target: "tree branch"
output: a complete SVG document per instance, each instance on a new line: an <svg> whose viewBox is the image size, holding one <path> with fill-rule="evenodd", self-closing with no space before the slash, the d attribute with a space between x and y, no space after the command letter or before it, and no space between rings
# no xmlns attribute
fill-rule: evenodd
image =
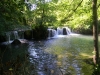
<svg viewBox="0 0 100 75"><path fill-rule="evenodd" d="M75 12L81 4L83 1L84 0L81 0L79 4L77 6L73 11Z"/></svg>
<svg viewBox="0 0 100 75"><path fill-rule="evenodd" d="M84 0L81 0L78 5L77 5L75 9L73 9L73 12L69 13L69 15L62 20L63 22L63 20L68 18L68 17L72 16L73 13L76 12L76 11L83 1Z"/></svg>

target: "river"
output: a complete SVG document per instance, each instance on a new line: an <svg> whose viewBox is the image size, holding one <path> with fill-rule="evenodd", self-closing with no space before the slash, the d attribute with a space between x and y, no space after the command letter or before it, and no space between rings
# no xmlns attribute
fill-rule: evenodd
<svg viewBox="0 0 100 75"><path fill-rule="evenodd" d="M90 64L85 62L84 59L91 58L92 48L89 42L88 44L87 41L87 36L75 35L64 35L62 36L61 36L45 40L40 41L36 41L32 40L26 42L28 43L23 43L19 45L12 45L10 44L6 46L4 45L2 45L0 49L1 57L2 60L1 63L7 64L7 62L13 62L9 64L11 65L7 67L4 65L6 72L8 72L12 67L12 73L19 75L92 75L93 70L93 66ZM19 63L21 63L21 64L18 69L18 71L15 69L18 62ZM89 55L85 53L88 53L91 52ZM86 42L87 44L85 46L85 40ZM88 37L88 38L92 38L90 37ZM86 51L89 50L91 51ZM83 38L84 40L82 40ZM16 61L17 63L15 63Z"/></svg>

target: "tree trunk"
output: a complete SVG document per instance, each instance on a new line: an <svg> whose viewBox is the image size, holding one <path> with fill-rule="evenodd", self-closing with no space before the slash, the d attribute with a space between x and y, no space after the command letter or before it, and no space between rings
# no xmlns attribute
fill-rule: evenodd
<svg viewBox="0 0 100 75"><path fill-rule="evenodd" d="M94 64L98 64L99 56L98 41L98 26L97 13L97 0L93 0L93 32L94 44L94 50L95 54L93 58Z"/></svg>

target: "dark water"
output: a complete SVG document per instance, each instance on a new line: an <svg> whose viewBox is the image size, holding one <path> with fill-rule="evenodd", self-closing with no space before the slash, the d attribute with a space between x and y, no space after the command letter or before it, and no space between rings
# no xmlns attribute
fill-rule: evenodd
<svg viewBox="0 0 100 75"><path fill-rule="evenodd" d="M27 44L23 44L16 46L9 45L7 49L6 47L6 51L3 50L5 47L1 49L1 53L5 52L4 53L3 58L3 62L9 61L10 59L14 60L16 57L20 56L22 61L28 61L28 63L26 62L24 62L24 67L26 69L19 69L26 72L22 73L23 74L21 75L92 75L92 66L90 64L86 64L82 59L80 56L81 48L77 46L79 45L77 44L71 44L73 43L72 40L74 38L70 38L73 36L67 36L63 37L55 38L52 39L40 41L29 41ZM27 60L23 60L24 57L22 56L26 56ZM21 74L21 71L20 73L19 75Z"/></svg>

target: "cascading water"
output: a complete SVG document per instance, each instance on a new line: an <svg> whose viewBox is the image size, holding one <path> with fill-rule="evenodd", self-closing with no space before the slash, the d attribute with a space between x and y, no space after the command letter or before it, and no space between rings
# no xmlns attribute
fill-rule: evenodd
<svg viewBox="0 0 100 75"><path fill-rule="evenodd" d="M67 36L68 35L71 34L71 30L67 27L64 27L62 28L64 32L64 28L66 31ZM63 32L63 34L64 34L64 33Z"/></svg>
<svg viewBox="0 0 100 75"><path fill-rule="evenodd" d="M51 29L48 29L48 39L50 39Z"/></svg>
<svg viewBox="0 0 100 75"><path fill-rule="evenodd" d="M50 39L50 38L55 36L56 34L56 30L54 29L48 29L48 39Z"/></svg>
<svg viewBox="0 0 100 75"><path fill-rule="evenodd" d="M63 35L63 29L58 27L57 30L57 35Z"/></svg>
<svg viewBox="0 0 100 75"><path fill-rule="evenodd" d="M70 28L66 27L60 28L59 26L57 29L57 35L67 35L71 34L71 32Z"/></svg>
<svg viewBox="0 0 100 75"><path fill-rule="evenodd" d="M56 37L66 35L68 35L72 33L70 29L71 28L65 27L62 28L58 27L57 30L49 28L48 31L48 38L50 39L52 37Z"/></svg>
<svg viewBox="0 0 100 75"><path fill-rule="evenodd" d="M18 31L13 31L15 39L14 40L16 39L20 41L22 43L27 43L27 41L28 40L24 39L24 31L19 32L22 34L19 36Z"/></svg>
<svg viewBox="0 0 100 75"><path fill-rule="evenodd" d="M18 32L17 31L13 31L15 38L15 39L19 39Z"/></svg>
<svg viewBox="0 0 100 75"><path fill-rule="evenodd" d="M9 44L10 42L10 38L11 32L6 32L7 40Z"/></svg>
<svg viewBox="0 0 100 75"><path fill-rule="evenodd" d="M5 34L7 38L7 41L6 41L1 44L6 44L4 45L10 44L16 39L20 41L21 43L25 43L29 42L25 39L24 38L24 31L8 31L10 32L6 32Z"/></svg>

